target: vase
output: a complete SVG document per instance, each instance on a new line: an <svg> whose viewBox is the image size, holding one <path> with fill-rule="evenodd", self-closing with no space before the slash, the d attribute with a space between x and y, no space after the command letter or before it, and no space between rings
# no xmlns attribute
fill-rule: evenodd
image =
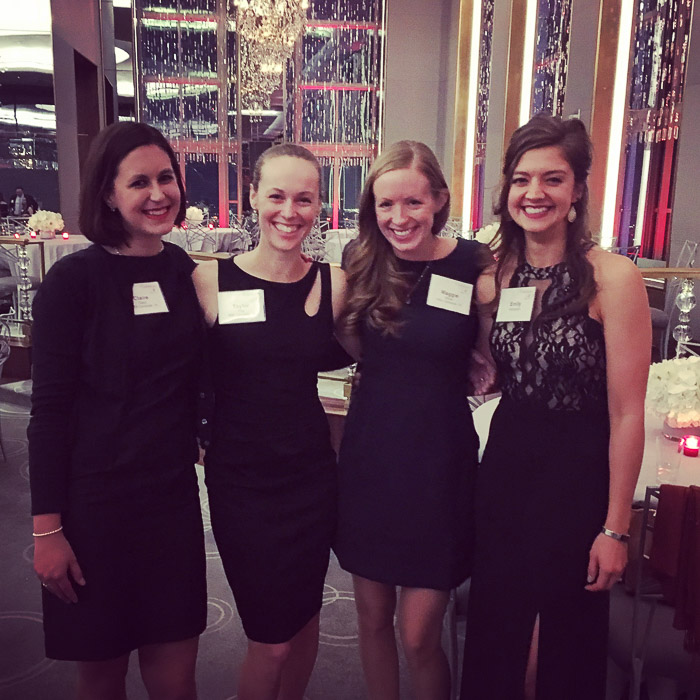
<svg viewBox="0 0 700 700"><path fill-rule="evenodd" d="M42 239L54 239L56 234L57 233L53 230L40 230L39 233L39 238Z"/></svg>
<svg viewBox="0 0 700 700"><path fill-rule="evenodd" d="M662 433L667 439L677 441L685 435L693 435L700 436L700 426L673 427L668 424L667 420L664 420L662 428Z"/></svg>

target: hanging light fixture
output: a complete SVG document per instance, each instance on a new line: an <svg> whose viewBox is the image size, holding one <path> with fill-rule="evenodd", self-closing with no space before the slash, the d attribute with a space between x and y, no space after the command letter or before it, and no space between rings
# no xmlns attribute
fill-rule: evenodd
<svg viewBox="0 0 700 700"><path fill-rule="evenodd" d="M232 0L236 10L236 26L241 48L241 96L244 110L259 111L269 108L271 93L279 87L287 59L291 56L295 42L303 31L309 4L307 0Z"/></svg>

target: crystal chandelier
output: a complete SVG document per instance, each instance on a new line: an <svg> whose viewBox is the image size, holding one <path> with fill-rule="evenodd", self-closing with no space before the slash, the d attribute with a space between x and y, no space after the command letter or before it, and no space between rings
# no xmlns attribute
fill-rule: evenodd
<svg viewBox="0 0 700 700"><path fill-rule="evenodd" d="M272 92L280 85L282 75L287 59L291 56L295 42L301 34L305 23L309 0L232 0L236 10L236 24L240 45L241 75L241 96L244 110L259 111L269 107Z"/></svg>

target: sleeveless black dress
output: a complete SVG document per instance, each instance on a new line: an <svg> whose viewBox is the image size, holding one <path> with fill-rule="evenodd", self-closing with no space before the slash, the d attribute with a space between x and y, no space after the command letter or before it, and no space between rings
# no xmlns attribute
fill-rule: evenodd
<svg viewBox="0 0 700 700"><path fill-rule="evenodd" d="M339 455L339 524L334 548L343 569L379 583L449 591L470 574L472 551L473 492L478 446L467 398L469 391L468 367L478 325L474 306L469 316L425 304L432 274L474 284L480 272L479 243L459 239L457 247L447 257L427 263L401 260L401 265L413 278L413 288L400 318L405 322L398 337L386 337L366 324L362 331L362 365L359 386L354 390Z"/></svg>
<svg viewBox="0 0 700 700"><path fill-rule="evenodd" d="M305 278L293 283L270 282L247 274L231 259L219 261L219 290L224 291L263 289L266 317L265 322L215 325L210 334L215 398L212 442L206 453L206 479L213 532L247 637L255 641L269 644L289 641L321 608L323 588L336 520L336 466L326 417L317 392L317 375L333 332L330 273L328 264L313 264ZM320 270L321 298L318 313L309 317L303 306Z"/></svg>
<svg viewBox="0 0 700 700"><path fill-rule="evenodd" d="M522 698L527 659L536 615L540 618L536 700L603 700L605 694L608 594L584 591L590 547L605 521L608 501L609 471L608 460L609 424L607 401L605 348L602 325L584 313L558 315L575 287L565 263L539 269L522 262L512 277L510 287L537 286L540 303L530 322L494 323L490 345L498 369L503 395L494 415L478 478L476 549L468 613L462 700L515 700Z"/></svg>

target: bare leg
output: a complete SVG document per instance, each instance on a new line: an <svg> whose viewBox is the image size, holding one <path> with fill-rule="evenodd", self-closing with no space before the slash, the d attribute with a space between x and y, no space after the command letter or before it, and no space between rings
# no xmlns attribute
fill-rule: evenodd
<svg viewBox="0 0 700 700"><path fill-rule="evenodd" d="M450 676L449 665L441 643L443 621L450 592L428 589L402 588L399 604L399 625L402 643L407 660L416 700L448 700L450 695Z"/></svg>
<svg viewBox="0 0 700 700"><path fill-rule="evenodd" d="M396 590L394 586L376 582L357 576L353 576L354 587L358 619L360 654L367 687L369 700L399 700L399 680L398 657L394 627L394 616L396 605Z"/></svg>
<svg viewBox="0 0 700 700"><path fill-rule="evenodd" d="M139 661L142 679L147 690L150 700L196 700L197 696L195 678L195 670L198 647L199 637L195 637L177 642L147 645L139 648Z"/></svg>
<svg viewBox="0 0 700 700"><path fill-rule="evenodd" d="M241 668L238 686L238 700L277 700L280 690L284 665L291 652L291 642L276 644L266 644L249 640L248 649Z"/></svg>
<svg viewBox="0 0 700 700"><path fill-rule="evenodd" d="M126 700L125 678L128 668L129 654L105 661L89 662L77 662L78 681L77 688L77 700Z"/></svg>
<svg viewBox="0 0 700 700"><path fill-rule="evenodd" d="M283 667L280 691L277 700L302 700L315 663L318 650L320 612L301 629L291 640L291 648L287 659Z"/></svg>
<svg viewBox="0 0 700 700"><path fill-rule="evenodd" d="M535 700L536 696L537 665L538 657L539 625L539 614L535 621L527 664L525 680L525 700Z"/></svg>

